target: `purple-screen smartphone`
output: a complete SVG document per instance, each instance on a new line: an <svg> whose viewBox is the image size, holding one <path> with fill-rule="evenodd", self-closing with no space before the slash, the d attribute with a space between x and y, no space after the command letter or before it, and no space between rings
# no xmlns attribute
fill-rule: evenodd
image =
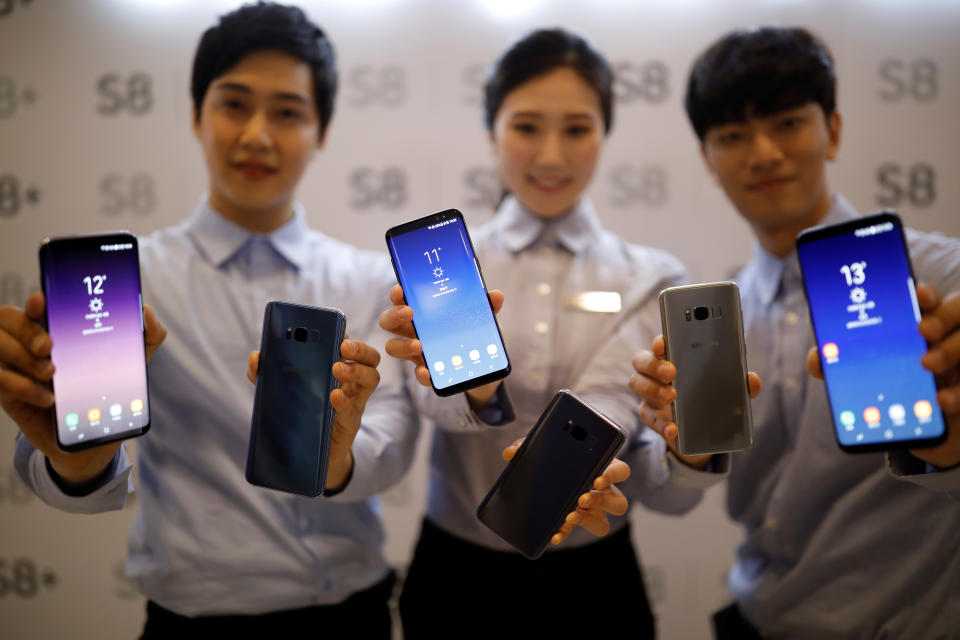
<svg viewBox="0 0 960 640"><path fill-rule="evenodd" d="M56 398L54 412L58 445L65 451L73 451L144 434L149 429L150 419L137 237L127 232L116 232L100 235L78 236L44 240L39 250L42 287L46 301L45 324L53 342L51 358L55 368L53 387Z"/></svg>

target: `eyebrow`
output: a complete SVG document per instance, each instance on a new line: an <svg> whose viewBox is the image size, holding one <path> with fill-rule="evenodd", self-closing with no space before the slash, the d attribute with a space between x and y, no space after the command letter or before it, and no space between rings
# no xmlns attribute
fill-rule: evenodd
<svg viewBox="0 0 960 640"><path fill-rule="evenodd" d="M272 99L292 101L305 105L309 105L309 100L300 94L289 92L276 92L269 95ZM241 83L225 81L214 86L216 90L226 90L235 91L246 94L251 94L254 92L246 85Z"/></svg>
<svg viewBox="0 0 960 640"><path fill-rule="evenodd" d="M541 119L545 117L544 113L537 111L517 111L510 116L513 118L532 118ZM588 113L568 113L563 114L563 118L569 120L594 120L593 115Z"/></svg>

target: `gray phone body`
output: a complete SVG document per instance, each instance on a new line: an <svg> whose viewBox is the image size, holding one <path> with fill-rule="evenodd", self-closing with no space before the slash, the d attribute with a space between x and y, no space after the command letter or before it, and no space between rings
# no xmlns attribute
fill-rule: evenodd
<svg viewBox="0 0 960 640"><path fill-rule="evenodd" d="M672 405L673 420L678 426L678 450L685 455L722 453L747 449L753 444L752 420L739 290L733 282L718 282L668 288L662 291L659 298L666 359L677 367L677 375L673 383L678 395Z"/></svg>

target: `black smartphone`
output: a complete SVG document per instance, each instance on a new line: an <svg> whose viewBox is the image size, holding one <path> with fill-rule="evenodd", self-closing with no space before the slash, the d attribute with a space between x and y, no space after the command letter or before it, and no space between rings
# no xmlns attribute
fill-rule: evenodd
<svg viewBox="0 0 960 640"><path fill-rule="evenodd" d="M752 418L739 291L733 282L718 282L668 288L661 292L659 299L666 358L678 368L673 384L678 395L671 407L674 421L678 427L677 449L684 455L709 454L744 450L752 445Z"/></svg>
<svg viewBox="0 0 960 640"><path fill-rule="evenodd" d="M46 303L44 322L53 344L51 359L56 369L53 380L55 398L54 413L58 446L65 451L74 451L144 434L150 427L150 415L144 337L144 329L137 238L126 231L106 234L45 239L39 249L41 281Z"/></svg>
<svg viewBox="0 0 960 640"><path fill-rule="evenodd" d="M841 223L808 229L797 237L797 252L838 444L846 453L930 446L942 442L946 435L945 421L936 400L937 388L933 374L922 367L920 361L928 347L918 328L921 315L915 289L915 281L900 220L890 211Z"/></svg>
<svg viewBox="0 0 960 640"><path fill-rule="evenodd" d="M334 411L329 399L338 382L332 373L332 366L341 359L340 347L345 335L346 319L340 310L273 301L267 304L264 318L245 477L251 484L296 494L314 497L324 494L333 426Z"/></svg>
<svg viewBox="0 0 960 640"><path fill-rule="evenodd" d="M448 396L503 378L510 373L511 367L462 214L453 208L393 227L386 232L386 239L397 278L404 291L406 302L414 311L414 329L421 344L434 391L441 396Z"/></svg>
<svg viewBox="0 0 960 640"><path fill-rule="evenodd" d="M514 457L507 465L478 508L477 515L480 521L530 559L535 559L541 555L552 537L561 527L568 513L574 510L579 496L590 489L594 481L605 469L624 442L625 434L619 426L586 403L569 390L563 389L556 394L527 436Z"/></svg>

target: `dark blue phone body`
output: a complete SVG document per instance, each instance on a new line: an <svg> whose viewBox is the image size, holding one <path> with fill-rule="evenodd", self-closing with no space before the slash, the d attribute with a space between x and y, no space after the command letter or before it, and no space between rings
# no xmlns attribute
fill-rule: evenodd
<svg viewBox="0 0 960 640"><path fill-rule="evenodd" d="M553 535L560 529L568 513L572 512L580 495L589 489L623 444L625 436L621 428L566 389L561 389L554 397L477 509L477 516L484 524L530 559L536 559L543 553Z"/></svg>
<svg viewBox="0 0 960 640"><path fill-rule="evenodd" d="M340 346L344 338L346 323L345 315L337 309L313 307L281 302L269 302L265 312L245 478L252 484L314 498L324 493L333 425L333 408L328 397L339 384L332 374L333 364L341 359Z"/></svg>
<svg viewBox="0 0 960 640"><path fill-rule="evenodd" d="M945 421L937 403L937 389L933 374L922 367L920 361L928 346L917 328L921 316L915 289L915 282L899 218L889 211L837 224L809 229L797 236L797 252L838 444L845 452L854 452L932 446L946 437Z"/></svg>

